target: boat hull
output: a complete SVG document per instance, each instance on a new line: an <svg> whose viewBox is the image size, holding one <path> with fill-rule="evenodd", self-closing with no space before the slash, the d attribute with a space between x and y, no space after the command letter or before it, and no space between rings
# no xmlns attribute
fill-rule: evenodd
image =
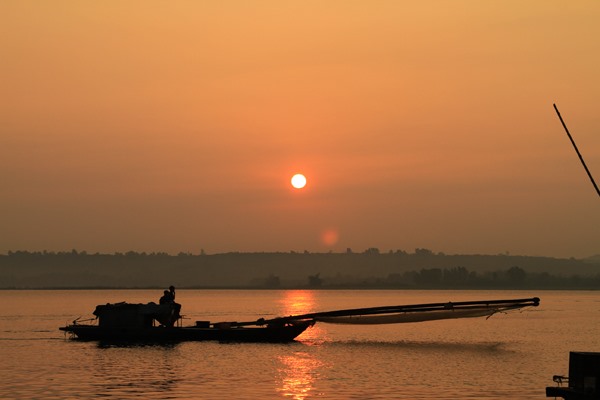
<svg viewBox="0 0 600 400"><path fill-rule="evenodd" d="M308 328L313 325L315 321L300 321L292 324L258 327L205 328L195 327L162 327L140 328L107 328L94 325L70 325L59 329L73 334L75 339L81 340L100 341L156 342L205 341L234 342L261 342L274 343L291 342Z"/></svg>

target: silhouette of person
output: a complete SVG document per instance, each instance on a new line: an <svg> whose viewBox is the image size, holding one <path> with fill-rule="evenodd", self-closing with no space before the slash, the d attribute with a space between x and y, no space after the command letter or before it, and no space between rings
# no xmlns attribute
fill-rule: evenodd
<svg viewBox="0 0 600 400"><path fill-rule="evenodd" d="M168 303L173 304L173 308L178 316L181 308L181 305L175 302L175 288L174 286L170 286L168 292L166 289L164 292L165 303Z"/></svg>
<svg viewBox="0 0 600 400"><path fill-rule="evenodd" d="M174 300L172 295L170 291L168 290L164 290L163 295L160 299L159 302L159 304L168 304L173 303Z"/></svg>

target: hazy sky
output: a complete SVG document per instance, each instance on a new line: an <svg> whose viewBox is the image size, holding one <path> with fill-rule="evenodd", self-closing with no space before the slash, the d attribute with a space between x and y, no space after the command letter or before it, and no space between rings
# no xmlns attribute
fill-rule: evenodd
<svg viewBox="0 0 600 400"><path fill-rule="evenodd" d="M15 250L153 251L207 253L234 251L361 251L372 246L384 251L421 247L450 254L511 254L585 257L600 253L600 202L551 105L556 103L597 181L600 172L600 1L320 1L47 1L3 0L0 4L0 253ZM290 179L295 172L305 173L309 183L302 191L291 188Z"/></svg>

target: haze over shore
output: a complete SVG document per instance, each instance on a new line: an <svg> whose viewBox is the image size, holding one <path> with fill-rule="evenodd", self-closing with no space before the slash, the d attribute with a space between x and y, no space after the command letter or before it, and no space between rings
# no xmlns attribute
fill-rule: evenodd
<svg viewBox="0 0 600 400"><path fill-rule="evenodd" d="M314 253L304 252L196 254L139 253L91 254L76 251L55 253L19 251L0 256L0 288L130 288L161 287L172 284L185 288L349 288L420 289L424 288L449 289L528 289L600 289L600 256L584 259L496 255L449 255L416 248L413 254L401 250L382 253L375 247L359 253L348 250L343 253Z"/></svg>

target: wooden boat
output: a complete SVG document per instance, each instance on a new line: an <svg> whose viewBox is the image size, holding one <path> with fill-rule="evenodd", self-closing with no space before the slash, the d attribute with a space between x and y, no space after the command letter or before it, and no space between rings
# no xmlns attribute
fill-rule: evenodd
<svg viewBox="0 0 600 400"><path fill-rule="evenodd" d="M142 342L166 342L199 341L240 342L255 342L280 343L292 341L314 323L310 321L303 321L279 325L270 325L262 327L227 327L221 326L199 327L194 326L184 327L168 327L160 326L145 328L109 328L92 325L74 324L59 328L60 330L74 334L80 340Z"/></svg>
<svg viewBox="0 0 600 400"><path fill-rule="evenodd" d="M175 303L157 305L155 303L141 304L117 303L97 306L94 312L99 324L82 324L75 320L69 326L58 328L83 340L163 341L191 341L214 340L226 342L287 342L292 341L308 328L318 322L341 324L381 324L419 322L447 319L482 317L488 318L497 313L503 313L539 305L540 299L536 297L523 299L454 302L375 307L321 312L275 318L267 320L262 318L246 322L229 322L211 323L207 321L197 321L195 326L182 327L175 325L182 319L179 314L180 306Z"/></svg>
<svg viewBox="0 0 600 400"><path fill-rule="evenodd" d="M175 326L180 319L179 308L176 303L158 305L154 303L141 304L117 303L97 306L94 312L97 318L97 324L80 324L76 319L73 323L58 329L72 334L74 338L81 340L144 342L160 342L205 341L209 340L225 342L267 342L272 343L292 341L309 327L314 324L314 320L291 321L270 323L252 327L239 326L234 322L211 323L207 321L197 321L195 326Z"/></svg>

